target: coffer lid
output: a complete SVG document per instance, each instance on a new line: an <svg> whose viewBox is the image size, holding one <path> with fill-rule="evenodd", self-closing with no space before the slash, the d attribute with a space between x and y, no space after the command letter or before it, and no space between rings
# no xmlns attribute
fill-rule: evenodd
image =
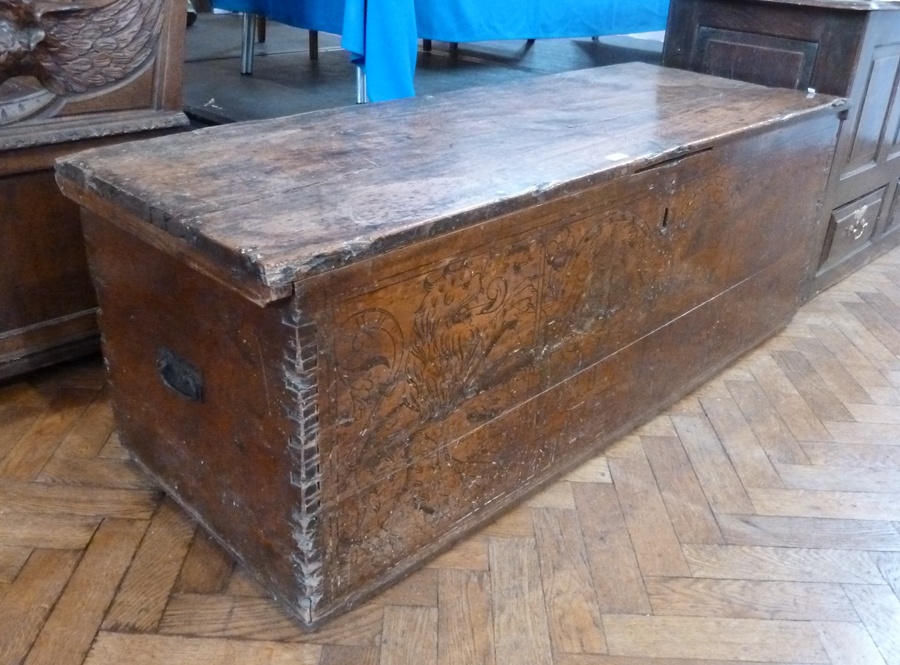
<svg viewBox="0 0 900 665"><path fill-rule="evenodd" d="M637 62L535 78L512 84L229 125L79 153L57 163L57 179L64 192L90 210L153 240L155 244L230 284L255 301L265 303L288 295L299 279L598 184L731 139L814 114L834 112L843 102L827 96L780 90Z"/></svg>

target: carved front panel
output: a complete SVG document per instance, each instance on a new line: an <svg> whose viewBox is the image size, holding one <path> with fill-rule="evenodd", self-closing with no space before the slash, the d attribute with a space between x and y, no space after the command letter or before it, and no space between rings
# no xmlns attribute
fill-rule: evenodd
<svg viewBox="0 0 900 665"><path fill-rule="evenodd" d="M568 377L578 366L595 361L612 319L628 316L628 304L651 280L647 255L653 252L661 234L643 221L644 215L626 211L591 213L584 198L573 222L551 227L529 237L514 236L496 239L470 255L457 255L424 264L413 273L388 277L386 285L340 302L334 307L333 322L335 428L330 456L338 465L330 499L356 492L442 446L474 430L537 393L558 370L553 366L536 373L535 365L557 355L571 366L557 373ZM644 214L657 206L644 204Z"/></svg>
<svg viewBox="0 0 900 665"><path fill-rule="evenodd" d="M619 181L551 202L312 281L303 292L304 309L318 312L321 387L319 441L324 472L321 499L327 519L327 596L338 595L433 540L435 533L526 486L585 446L585 432L602 432L620 426L631 405L616 402L620 392L662 401L669 390L652 375L641 376L641 358L631 356L630 346L792 254L796 289L807 249L810 200L792 200L796 181L772 182L777 167L800 158L815 166L804 176L822 182L829 163L827 150L799 156L794 130L787 130L715 151L703 152ZM596 399L609 394L617 406L606 413ZM703 346L713 331L699 329L694 345ZM656 360L664 366L669 354L664 351ZM610 369L623 363L627 376Z"/></svg>

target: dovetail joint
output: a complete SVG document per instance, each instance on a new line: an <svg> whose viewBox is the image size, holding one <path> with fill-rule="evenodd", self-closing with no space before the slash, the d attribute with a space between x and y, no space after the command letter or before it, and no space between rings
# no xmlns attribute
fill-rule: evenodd
<svg viewBox="0 0 900 665"><path fill-rule="evenodd" d="M318 543L321 518L321 477L318 435L318 390L316 380L317 359L316 330L312 323L304 323L296 312L284 323L293 329L292 344L286 359L284 376L288 392L293 396L288 415L295 428L288 441L291 463L291 485L298 490L299 498L292 511L292 533L296 546L292 560L298 584L298 607L301 620L308 624L314 622L317 606L323 595L322 554Z"/></svg>

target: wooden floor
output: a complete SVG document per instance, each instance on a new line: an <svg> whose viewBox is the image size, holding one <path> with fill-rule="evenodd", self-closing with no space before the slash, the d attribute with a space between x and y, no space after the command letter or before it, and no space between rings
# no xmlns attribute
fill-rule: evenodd
<svg viewBox="0 0 900 665"><path fill-rule="evenodd" d="M764 663L900 664L900 253L898 249L805 306L785 332L663 415L400 584L312 635L304 635L174 506L137 474L118 444L99 361L81 362L0 386L0 662L56 665L243 664L340 665L550 665L614 665Z"/></svg>

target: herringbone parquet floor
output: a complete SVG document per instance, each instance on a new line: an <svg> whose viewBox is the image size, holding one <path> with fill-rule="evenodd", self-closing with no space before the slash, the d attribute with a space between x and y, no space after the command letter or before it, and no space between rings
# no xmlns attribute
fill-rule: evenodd
<svg viewBox="0 0 900 665"><path fill-rule="evenodd" d="M177 665L181 663L329 665L711 665L737 662L900 665L900 250L894 251L809 303L782 334L606 452L390 590L312 635L303 635L185 515L144 480L117 442L99 361L91 360L51 370L0 387L0 664Z"/></svg>

